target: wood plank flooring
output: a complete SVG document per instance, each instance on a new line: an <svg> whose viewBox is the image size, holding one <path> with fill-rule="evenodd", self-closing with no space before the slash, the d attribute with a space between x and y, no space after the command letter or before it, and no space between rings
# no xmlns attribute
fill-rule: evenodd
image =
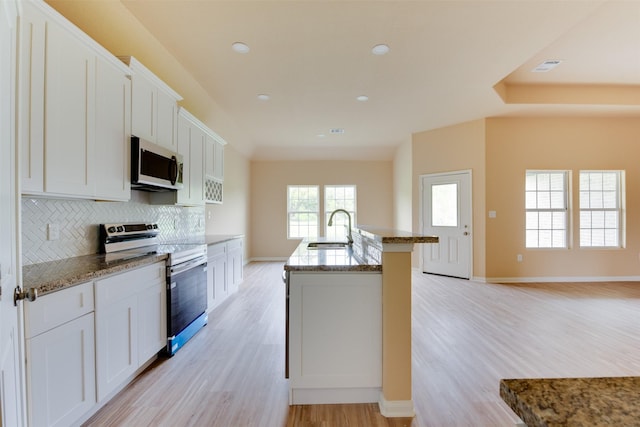
<svg viewBox="0 0 640 427"><path fill-rule="evenodd" d="M261 426L307 426L311 427L356 426L394 427L513 426L517 419L498 395L500 378L607 376L640 375L640 283L615 283L489 284L413 273L413 395L417 416L412 419L387 419L381 416L376 405L314 405L288 406L287 381L284 377L284 287L281 281L282 263L252 263L245 267L245 280L238 292L210 314L209 324L171 359L160 359L86 422L85 426L218 426L228 427Z"/></svg>

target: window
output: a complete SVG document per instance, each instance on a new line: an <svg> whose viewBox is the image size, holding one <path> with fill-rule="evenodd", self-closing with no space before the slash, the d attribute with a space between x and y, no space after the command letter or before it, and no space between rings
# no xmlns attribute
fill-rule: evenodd
<svg viewBox="0 0 640 427"><path fill-rule="evenodd" d="M621 232L623 198L622 185L625 171L580 171L580 247L622 247L622 242Z"/></svg>
<svg viewBox="0 0 640 427"><path fill-rule="evenodd" d="M349 224L347 215L343 213L335 213L332 226L328 226L329 217L332 212L337 209L345 209L351 216L351 222L352 228L356 223L356 185L328 185L324 187L325 193L325 236L330 240L342 241L346 239Z"/></svg>
<svg viewBox="0 0 640 427"><path fill-rule="evenodd" d="M568 248L568 185L569 171L526 171L525 197L526 219L526 248Z"/></svg>
<svg viewBox="0 0 640 427"><path fill-rule="evenodd" d="M291 185L287 187L287 211L288 217L287 221L288 238L317 238L319 230L319 215L320 211L319 204L319 190L318 186L301 186Z"/></svg>

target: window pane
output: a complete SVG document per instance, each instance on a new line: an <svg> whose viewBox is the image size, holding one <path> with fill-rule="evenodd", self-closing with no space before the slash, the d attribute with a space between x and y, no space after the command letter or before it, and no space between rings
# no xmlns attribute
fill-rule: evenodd
<svg viewBox="0 0 640 427"><path fill-rule="evenodd" d="M526 229L529 230L537 230L538 228L539 221L538 220L538 216L539 216L538 212L527 212L526 215Z"/></svg>
<svg viewBox="0 0 640 427"><path fill-rule="evenodd" d="M563 173L553 173L551 174L550 175L550 188L553 192L554 191L564 192L565 188L565 174Z"/></svg>
<svg viewBox="0 0 640 427"><path fill-rule="evenodd" d="M551 207L550 197L550 193L548 192L538 192L537 195L537 208L540 209L550 209Z"/></svg>
<svg viewBox="0 0 640 427"><path fill-rule="evenodd" d="M525 197L525 208L528 209L536 209L537 207L537 193L535 192L526 192Z"/></svg>
<svg viewBox="0 0 640 427"><path fill-rule="evenodd" d="M431 186L432 204L432 226L448 227L456 227L458 224L458 186L455 182L450 184L436 184Z"/></svg>

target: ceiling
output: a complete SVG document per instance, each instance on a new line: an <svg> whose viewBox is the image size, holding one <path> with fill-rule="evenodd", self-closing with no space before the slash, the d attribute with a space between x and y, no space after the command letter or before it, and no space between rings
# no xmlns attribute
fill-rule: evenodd
<svg viewBox="0 0 640 427"><path fill-rule="evenodd" d="M252 159L391 159L397 145L409 139L411 134L484 117L544 114L597 114L640 115L640 1L562 0L325 1L315 0L272 1L120 0L124 5L181 63L248 136ZM532 73L532 69L545 60L561 60L560 66L546 73ZM391 48L387 55L372 55L373 46L383 43ZM239 40L251 48L247 54L236 53L231 45ZM269 94L270 100L259 100L258 94ZM369 96L366 102L355 100L358 95ZM332 134L330 129L344 129L343 134Z"/></svg>

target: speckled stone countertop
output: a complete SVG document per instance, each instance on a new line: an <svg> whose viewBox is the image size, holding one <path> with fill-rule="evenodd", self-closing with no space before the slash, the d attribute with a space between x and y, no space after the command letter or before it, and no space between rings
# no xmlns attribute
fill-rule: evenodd
<svg viewBox="0 0 640 427"><path fill-rule="evenodd" d="M138 254L126 259L111 260L109 254L95 254L42 263L23 266L23 289L27 290L33 288L37 289L39 297L62 289L96 279L101 277L165 260L168 255L151 253L152 254Z"/></svg>
<svg viewBox="0 0 640 427"><path fill-rule="evenodd" d="M130 258L118 259L117 253L109 254L93 254L37 264L23 266L23 288L26 290L35 288L40 296L108 275L166 260L167 255L163 253L154 253L142 254L132 251ZM193 238L177 243L202 244L210 245L245 237L241 235L207 235L200 237Z"/></svg>
<svg viewBox="0 0 640 427"><path fill-rule="evenodd" d="M381 272L382 266L374 262L369 263L356 255L350 247L342 249L309 249L307 246L309 242L305 240L301 242L285 264L284 269L287 271L337 271L342 272L346 271ZM313 241L327 241L324 239L320 238Z"/></svg>
<svg viewBox="0 0 640 427"><path fill-rule="evenodd" d="M303 241L297 248L285 264L284 269L288 271L368 271L379 272L383 271L379 254L384 244L438 243L438 236L425 236L397 230L368 226L359 226L352 231L355 243L353 250L349 247L345 249L308 249L308 241ZM374 247L368 245L362 246L362 239L371 241ZM327 241L323 237L314 241Z"/></svg>
<svg viewBox="0 0 640 427"><path fill-rule="evenodd" d="M438 243L440 239L436 236L428 236L394 229L390 229L379 227L363 225L358 225L357 229L353 232L357 232L366 237L384 244L422 243Z"/></svg>
<svg viewBox="0 0 640 427"><path fill-rule="evenodd" d="M528 427L579 426L640 426L640 377L606 377L604 378L569 378L547 379L503 379L500 383L500 394L503 399Z"/></svg>

